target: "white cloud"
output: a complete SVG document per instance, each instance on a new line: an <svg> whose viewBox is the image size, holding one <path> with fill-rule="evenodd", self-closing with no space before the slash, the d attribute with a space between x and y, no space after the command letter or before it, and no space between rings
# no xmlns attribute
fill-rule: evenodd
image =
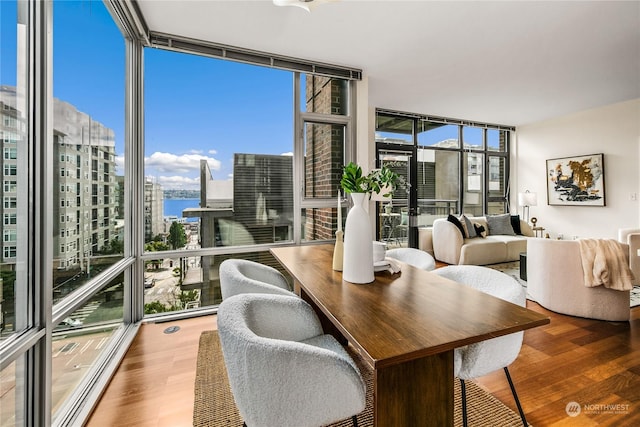
<svg viewBox="0 0 640 427"><path fill-rule="evenodd" d="M208 151L208 154L214 155L217 154L217 150L213 149L212 149Z"/></svg>
<svg viewBox="0 0 640 427"><path fill-rule="evenodd" d="M284 153L280 154L283 156L293 156L293 152L286 152Z"/></svg>
<svg viewBox="0 0 640 427"><path fill-rule="evenodd" d="M124 155L115 156L116 170L117 175L124 175L124 163L125 159Z"/></svg>
<svg viewBox="0 0 640 427"><path fill-rule="evenodd" d="M186 174L190 172L194 173L199 171L200 167L200 160L206 160L211 170L219 170L221 167L221 162L217 159L199 154L186 154L178 155L170 153L156 152L150 156L145 158L145 167L156 171L160 173L171 173Z"/></svg>

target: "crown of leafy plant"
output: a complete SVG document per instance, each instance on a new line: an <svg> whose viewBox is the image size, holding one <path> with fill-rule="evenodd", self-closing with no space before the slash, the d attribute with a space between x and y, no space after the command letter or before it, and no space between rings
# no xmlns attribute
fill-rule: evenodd
<svg viewBox="0 0 640 427"><path fill-rule="evenodd" d="M343 167L343 174L340 183L343 190L347 193L367 193L370 195L375 192L378 195L383 188L391 187L391 191L383 195L383 197L392 197L397 185L401 178L397 173L385 166L379 169L375 169L368 174L364 175L360 166L353 162L351 162Z"/></svg>

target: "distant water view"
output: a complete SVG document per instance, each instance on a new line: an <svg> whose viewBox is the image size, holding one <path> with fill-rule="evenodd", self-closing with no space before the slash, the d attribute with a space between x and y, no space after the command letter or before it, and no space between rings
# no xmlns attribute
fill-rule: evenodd
<svg viewBox="0 0 640 427"><path fill-rule="evenodd" d="M183 216L183 210L187 208L195 208L199 207L199 199L166 199L165 197L163 206L164 210L164 216L176 216L179 218Z"/></svg>

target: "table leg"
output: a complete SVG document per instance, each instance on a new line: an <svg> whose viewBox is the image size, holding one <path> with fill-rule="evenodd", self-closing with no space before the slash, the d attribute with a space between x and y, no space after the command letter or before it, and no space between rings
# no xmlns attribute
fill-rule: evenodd
<svg viewBox="0 0 640 427"><path fill-rule="evenodd" d="M453 403L454 399L453 368L453 350L442 353L383 368L375 369L374 374L374 427L403 426L453 426Z"/></svg>

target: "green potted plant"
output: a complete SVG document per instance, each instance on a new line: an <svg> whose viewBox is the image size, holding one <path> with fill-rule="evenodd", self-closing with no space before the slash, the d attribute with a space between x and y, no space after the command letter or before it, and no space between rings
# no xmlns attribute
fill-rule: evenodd
<svg viewBox="0 0 640 427"><path fill-rule="evenodd" d="M364 175L361 167L353 162L348 163L343 169L343 173L340 184L345 193L367 193L370 198L373 193L380 194L382 191L382 197L390 198L397 187L397 185L401 178L397 173L385 166L379 169L374 169L369 174Z"/></svg>
<svg viewBox="0 0 640 427"><path fill-rule="evenodd" d="M374 193L383 197L391 198L400 176L385 166L364 175L361 167L352 162L343 167L343 173L340 184L345 193L351 194L353 205L347 216L344 235L344 249L342 269L344 281L358 284L369 283L374 280L372 235L369 215L363 206L365 201L369 200Z"/></svg>

